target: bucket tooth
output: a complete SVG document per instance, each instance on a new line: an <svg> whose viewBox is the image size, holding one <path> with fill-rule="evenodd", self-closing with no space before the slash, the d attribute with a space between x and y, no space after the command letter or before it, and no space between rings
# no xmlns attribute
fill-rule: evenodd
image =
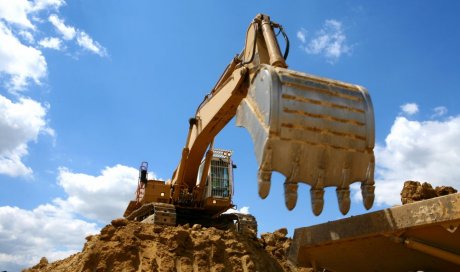
<svg viewBox="0 0 460 272"><path fill-rule="evenodd" d="M316 181L314 185L310 190L311 200L311 204L313 213L317 216L321 214L323 209L324 203L324 169L322 168L318 168L316 174Z"/></svg>
<svg viewBox="0 0 460 272"><path fill-rule="evenodd" d="M313 213L317 216L321 214L323 209L324 203L324 192L325 192L323 188L319 188L319 189L312 188L311 190L310 188L311 200L311 204Z"/></svg>
<svg viewBox="0 0 460 272"><path fill-rule="evenodd" d="M258 190L259 196L263 199L265 199L268 195L270 191L271 183L271 179L272 171L260 170L259 169L258 176Z"/></svg>
<svg viewBox="0 0 460 272"><path fill-rule="evenodd" d="M361 192L362 194L364 207L368 210L373 206L373 204L375 196L374 192L375 188L375 186L373 185L363 183L361 186Z"/></svg>
<svg viewBox="0 0 460 272"><path fill-rule="evenodd" d="M375 166L374 159L372 159L368 166L367 173L367 180L361 184L361 192L362 194L364 207L368 210L373 206L373 204L375 196L374 192L375 188L374 183L374 170Z"/></svg>
<svg viewBox="0 0 460 272"><path fill-rule="evenodd" d="M350 195L350 190L347 188L337 188L336 191L338 200L339 208L342 214L345 215L347 214L350 208L350 202L351 204Z"/></svg>
<svg viewBox="0 0 460 272"><path fill-rule="evenodd" d="M284 183L285 197L285 203L288 210L293 210L291 209L295 208L298 196L297 189L298 191L298 184L297 182L293 182L287 181Z"/></svg>
<svg viewBox="0 0 460 272"><path fill-rule="evenodd" d="M342 214L345 215L347 214L350 208L351 201L350 198L350 192L348 184L349 180L350 173L350 169L348 168L343 168L342 171L342 175L340 184L341 184L336 190L338 200L339 208Z"/></svg>

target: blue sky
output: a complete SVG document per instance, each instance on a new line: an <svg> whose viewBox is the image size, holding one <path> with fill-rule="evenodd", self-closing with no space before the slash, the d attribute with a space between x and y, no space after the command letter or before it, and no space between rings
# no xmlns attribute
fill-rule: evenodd
<svg viewBox="0 0 460 272"><path fill-rule="evenodd" d="M96 232L113 218L120 216L135 190L138 167L141 161L148 160L153 176L164 179L170 178L179 161L188 126L187 121L233 57L243 48L246 27L257 13L264 13L283 25L292 43L287 64L294 70L362 85L369 90L374 104L376 127L377 192L373 210L398 204L402 183L409 179L459 187L460 173L460 118L458 105L460 80L460 35L459 22L460 2L456 1L277 1L167 1L128 1L0 0L0 186L0 269L16 270L36 262L43 254L51 259L62 258L82 248L85 236ZM342 218L337 206L334 189L327 190L325 208L321 216L315 217L311 212L308 186L300 186L297 207L290 213L284 206L282 185L284 178L275 174L270 196L262 201L257 194L256 175L257 167L250 135L232 122L216 138L216 147L234 150L236 188L234 202L257 217L261 233L287 226L291 235L294 228ZM358 196L354 195L350 215L362 214L364 210Z"/></svg>

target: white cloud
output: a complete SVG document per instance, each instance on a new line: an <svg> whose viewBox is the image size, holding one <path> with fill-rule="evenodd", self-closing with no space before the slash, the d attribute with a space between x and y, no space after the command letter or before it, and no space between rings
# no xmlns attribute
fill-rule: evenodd
<svg viewBox="0 0 460 272"><path fill-rule="evenodd" d="M30 32L25 30L21 30L18 32L19 36L20 36L27 42L31 44L35 42L35 40L33 34Z"/></svg>
<svg viewBox="0 0 460 272"><path fill-rule="evenodd" d="M16 25L22 28L34 29L36 28L29 19L29 15L40 11L46 9L54 8L55 9L65 4L64 0L37 0L33 1L23 0L0 0L0 19L4 19L5 21Z"/></svg>
<svg viewBox="0 0 460 272"><path fill-rule="evenodd" d="M239 211L240 213L245 214L249 214L249 207L246 206L242 207Z"/></svg>
<svg viewBox="0 0 460 272"><path fill-rule="evenodd" d="M0 0L0 19L4 19L6 21L17 25L21 27L33 29L35 28L30 21L27 16L31 9L32 9L31 2L24 0Z"/></svg>
<svg viewBox="0 0 460 272"><path fill-rule="evenodd" d="M61 50L62 46L61 40L59 38L53 37L48 37L39 41L39 43L42 47L47 48L58 50Z"/></svg>
<svg viewBox="0 0 460 272"><path fill-rule="evenodd" d="M106 223L115 218L121 217L129 201L133 199L135 191L137 187L138 170L134 168L121 165L116 166L104 169L99 176L94 176L81 173L74 173L65 168L60 168L58 180L59 184L64 190L69 197L64 200L61 199L55 200L68 210L98 221Z"/></svg>
<svg viewBox="0 0 460 272"><path fill-rule="evenodd" d="M37 139L38 131L53 134L52 130L46 127L45 116L46 112L41 104L28 98L23 98L21 91L25 91L31 82L40 85L47 74L47 62L40 49L45 48L50 48L61 50L66 48L59 38L40 38L44 31L36 30L45 23L41 17L53 10L57 11L59 7L65 4L64 0L36 0L32 1L22 0L0 0L0 84L13 94L16 101L11 101L1 95L2 111L9 116L14 116L21 111L29 118L22 122L17 119L0 118L0 125L4 130L0 139L0 174L6 174L12 176L24 176L31 175L32 170L22 162L23 157L27 155L28 143ZM89 37L86 33L71 26L66 26L63 20L59 18L57 14L53 14L49 17L49 21L66 39L75 39L78 30L79 36L79 41L75 41L82 47L101 56L105 55L105 49ZM30 126L27 130L23 123L36 119L41 120L41 126ZM7 145L3 143L7 139L14 139ZM29 110L22 107L26 105L33 105ZM26 133L34 131L31 135ZM36 45L35 40L40 40ZM43 10L49 11L40 13Z"/></svg>
<svg viewBox="0 0 460 272"><path fill-rule="evenodd" d="M34 35L40 36L41 31L37 31L37 27L43 24L38 12L42 10L46 10L57 9L65 3L63 0L37 0L33 1L21 0L0 0L0 76L7 76L3 84L9 91L16 92L25 89L32 80L35 84L40 84L42 79L47 75L47 65L46 60L42 53L37 46L33 46L35 39ZM76 43L84 49L103 57L106 56L106 49L97 42L92 39L87 33L72 26L66 25L63 20L57 14L53 14L48 17L48 20L65 39L69 41L77 38ZM55 38L48 38L42 39L36 38L41 41L38 45L49 48L63 48L62 41L58 42ZM41 22L37 26L32 23L30 18L34 18L34 23ZM19 37L29 45L23 44Z"/></svg>
<svg viewBox="0 0 460 272"><path fill-rule="evenodd" d="M56 9L60 7L65 4L65 1L63 0L36 0L33 2L32 11L39 11L41 10L53 8Z"/></svg>
<svg viewBox="0 0 460 272"><path fill-rule="evenodd" d="M375 150L377 167L376 170L376 203L381 204L393 205L400 203L400 194L404 181L408 180L425 181L430 183L434 186L447 185L460 190L460 155L460 116L451 116L443 121L436 120L424 121L413 121L399 115L395 120L390 132L386 138L385 145L377 145Z"/></svg>
<svg viewBox="0 0 460 272"><path fill-rule="evenodd" d="M301 42L302 44L306 43L306 39L307 31L303 28L301 28L297 33L297 37Z"/></svg>
<svg viewBox="0 0 460 272"><path fill-rule="evenodd" d="M41 257L46 256L50 261L63 258L80 250L85 242L84 238L99 231L99 225L90 222L86 219L93 219L106 225L113 219L121 217L127 205L134 197L135 190L137 186L138 170L134 168L121 165L117 165L113 167L106 167L98 177L81 173L74 173L64 168L59 169L59 173L57 181L59 186L63 188L66 194L66 198L56 198L50 203L39 206L31 211L9 206L0 207L0 269L11 271L18 271L22 268L37 263Z"/></svg>
<svg viewBox="0 0 460 272"><path fill-rule="evenodd" d="M36 84L40 84L40 80L47 74L47 64L45 59L41 52L33 47L22 44L4 24L0 21L0 74L4 74L8 75L9 79L6 84L6 87L12 91L16 91L23 90L27 85L29 80L33 80Z"/></svg>
<svg viewBox="0 0 460 272"><path fill-rule="evenodd" d="M79 31L77 37L77 43L82 47L102 57L106 56L106 49L99 44L98 42L94 41L93 40L90 36L83 31Z"/></svg>
<svg viewBox="0 0 460 272"><path fill-rule="evenodd" d="M77 44L84 49L103 57L107 55L106 50L103 46L101 46L98 42L93 40L87 33L81 30L75 29L74 27L66 25L63 20L59 18L56 14L49 15L49 20L60 34L62 35L64 39L68 40L72 40L76 37Z"/></svg>
<svg viewBox="0 0 460 272"><path fill-rule="evenodd" d="M31 168L26 166L22 161L23 157L28 154L27 149L27 144L22 144L18 146L12 151L8 151L4 152L0 155L0 174L3 174L14 177L20 176L31 177L33 172Z"/></svg>
<svg viewBox="0 0 460 272"><path fill-rule="evenodd" d="M351 50L350 46L346 42L346 36L343 30L342 23L336 20L331 19L325 21L323 26L315 35L311 40L307 41L306 36L306 30L302 28L301 30L297 32L297 36L301 43L302 43L301 47L306 53L314 55L324 55L328 62L334 63L344 54L349 54Z"/></svg>
<svg viewBox="0 0 460 272"><path fill-rule="evenodd" d="M46 107L34 100L26 98L22 98L16 103L0 95L0 130L2 134L0 138L0 174L5 174L11 176L30 176L33 170L23 164L22 159L27 153L27 144L32 141L36 141L39 134L42 133L54 136L54 131L48 127L45 118L47 111Z"/></svg>
<svg viewBox="0 0 460 272"><path fill-rule="evenodd" d="M61 207L53 205L47 204L38 207L32 210L26 210L15 207L6 206L0 207L0 266L2 270L13 271L20 271L20 269L37 263L41 257L46 256L51 261L65 257L81 249L84 242L85 237L98 231L97 225L93 223L89 223L75 218Z"/></svg>
<svg viewBox="0 0 460 272"><path fill-rule="evenodd" d="M445 115L446 113L447 115L448 109L446 107L442 106L438 106L433 109L434 113L432 116L432 118L440 117Z"/></svg>
<svg viewBox="0 0 460 272"><path fill-rule="evenodd" d="M408 115L413 115L417 113L418 113L419 109L417 104L415 103L406 103L400 107L403 112L404 113Z"/></svg>
<svg viewBox="0 0 460 272"><path fill-rule="evenodd" d="M63 37L64 39L68 40L72 40L76 35L76 31L74 27L65 25L64 21L57 16L56 14L51 14L48 19L49 21Z"/></svg>
<svg viewBox="0 0 460 272"><path fill-rule="evenodd" d="M232 213L238 213L245 214L249 214L249 208L248 206L244 206L242 207L238 210L239 209L234 209L232 208L226 211L225 214Z"/></svg>

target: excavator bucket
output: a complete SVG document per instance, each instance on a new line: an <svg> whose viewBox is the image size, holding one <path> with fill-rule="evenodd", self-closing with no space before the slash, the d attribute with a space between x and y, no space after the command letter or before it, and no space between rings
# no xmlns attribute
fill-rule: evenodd
<svg viewBox="0 0 460 272"><path fill-rule="evenodd" d="M371 208L374 200L374 167L375 163L373 151L375 139L373 106L367 90L359 86L268 65L261 65L252 80L247 96L239 106L237 113L237 125L244 127L248 130L254 142L256 157L259 165L258 176L259 195L264 198L269 194L272 171L276 171L287 177L284 185L286 207L290 210L296 206L298 182L311 185L311 197L313 213L318 216L323 210L324 187L336 187L339 207L342 214L346 214L350 207L350 184L360 181L364 205L367 209Z"/></svg>

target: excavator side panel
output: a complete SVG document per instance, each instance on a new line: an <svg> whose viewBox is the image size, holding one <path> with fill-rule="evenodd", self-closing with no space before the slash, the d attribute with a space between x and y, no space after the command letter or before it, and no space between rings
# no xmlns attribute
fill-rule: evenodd
<svg viewBox="0 0 460 272"><path fill-rule="evenodd" d="M237 125L247 128L254 142L256 156L259 166L259 194L263 199L269 194L271 171L281 172L286 177L285 188L285 196L288 209L294 208L296 202L298 182L309 184L311 188L313 212L318 215L322 212L324 187L337 187L337 193L340 209L344 214L348 212L350 203L349 192L349 184L359 181L362 183L363 197L366 208L371 208L373 200L374 177L374 120L372 104L367 90L359 86L262 64L253 79L247 96L240 105L237 112Z"/></svg>

